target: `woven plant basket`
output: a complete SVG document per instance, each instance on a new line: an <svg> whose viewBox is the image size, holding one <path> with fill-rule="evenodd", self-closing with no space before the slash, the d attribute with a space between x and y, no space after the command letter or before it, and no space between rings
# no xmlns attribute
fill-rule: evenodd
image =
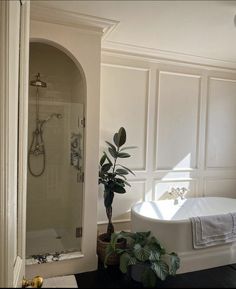
<svg viewBox="0 0 236 289"><path fill-rule="evenodd" d="M104 262L106 254L106 249L109 243L107 240L107 234L105 233L100 235L97 238L97 253L100 261L103 262ZM119 262L120 256L114 253L108 257L106 264L109 265L119 265L120 260ZM116 248L118 248L122 249L126 247L126 241L121 239L120 242L117 243Z"/></svg>

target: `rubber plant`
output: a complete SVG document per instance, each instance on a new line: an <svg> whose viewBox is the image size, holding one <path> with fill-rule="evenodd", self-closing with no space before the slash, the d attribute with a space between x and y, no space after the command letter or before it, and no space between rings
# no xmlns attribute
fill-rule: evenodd
<svg viewBox="0 0 236 289"><path fill-rule="evenodd" d="M106 141L108 148L108 154L104 151L102 156L100 160L99 177L99 184L102 184L104 187L104 205L106 210L106 214L108 219L107 232L107 241L109 242L114 231L114 227L112 221L112 206L115 193L122 194L126 193L126 186L131 186L127 181L127 175L134 174L130 169L124 166L119 163L119 159L125 159L131 157L131 155L125 151L136 147L123 147L126 142L126 130L122 127L115 133L113 137L113 143Z"/></svg>
<svg viewBox="0 0 236 289"><path fill-rule="evenodd" d="M144 287L155 287L156 285L157 279L164 280L170 275L174 276L179 268L180 266L180 259L175 252L168 253L164 247L159 242L156 237L152 236L150 231L146 232L136 232L134 233L121 231L123 232L112 234L111 240L106 250L105 265L107 260L110 255L115 253L120 256L120 269L122 273L126 273L131 272L128 269L132 267L132 269L139 266L138 273L133 274L135 281L139 281L143 283ZM126 240L126 247L121 249L116 247L117 242L122 238ZM131 275L132 278L132 272Z"/></svg>

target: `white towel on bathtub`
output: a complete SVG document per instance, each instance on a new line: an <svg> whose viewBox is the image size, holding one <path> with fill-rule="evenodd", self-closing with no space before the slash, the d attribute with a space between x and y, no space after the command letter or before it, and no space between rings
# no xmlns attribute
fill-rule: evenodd
<svg viewBox="0 0 236 289"><path fill-rule="evenodd" d="M218 245L236 241L236 213L230 213L226 214L208 216L194 217L190 218L192 226L193 240L193 246L195 249L206 248L206 247Z"/></svg>

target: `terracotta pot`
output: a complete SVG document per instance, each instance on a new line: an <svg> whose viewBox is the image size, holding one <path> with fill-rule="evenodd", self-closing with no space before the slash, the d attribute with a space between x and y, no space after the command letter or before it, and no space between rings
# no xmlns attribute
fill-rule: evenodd
<svg viewBox="0 0 236 289"><path fill-rule="evenodd" d="M106 254L106 249L109 243L107 240L107 234L105 233L100 235L97 238L97 253L100 261L103 262L104 262ZM106 264L109 265L119 265L120 256L114 253L108 257ZM117 243L116 248L120 248L121 249L126 247L126 241L123 239L121 239L120 242Z"/></svg>

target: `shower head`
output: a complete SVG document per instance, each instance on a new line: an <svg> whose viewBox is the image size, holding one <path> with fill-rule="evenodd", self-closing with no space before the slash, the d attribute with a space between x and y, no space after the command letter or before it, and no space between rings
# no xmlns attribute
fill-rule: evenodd
<svg viewBox="0 0 236 289"><path fill-rule="evenodd" d="M36 76L36 79L30 82L30 84L31 86L42 87L44 88L48 86L47 85L46 82L41 81L40 78L40 74L39 72Z"/></svg>

